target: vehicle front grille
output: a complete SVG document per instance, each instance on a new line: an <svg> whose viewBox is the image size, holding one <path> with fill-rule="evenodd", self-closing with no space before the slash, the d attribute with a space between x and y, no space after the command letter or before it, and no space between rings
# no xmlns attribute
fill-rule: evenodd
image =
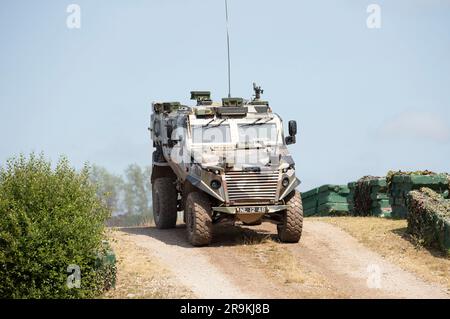
<svg viewBox="0 0 450 319"><path fill-rule="evenodd" d="M225 178L228 194L228 198L231 204L258 203L269 203L276 200L279 175L279 171L244 172L246 171L230 171L225 173Z"/></svg>

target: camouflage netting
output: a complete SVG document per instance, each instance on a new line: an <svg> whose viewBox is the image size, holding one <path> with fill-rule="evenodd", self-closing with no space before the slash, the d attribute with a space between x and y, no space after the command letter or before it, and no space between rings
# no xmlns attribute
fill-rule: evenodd
<svg viewBox="0 0 450 319"><path fill-rule="evenodd" d="M448 187L446 196L444 195L446 198L450 199L450 175L449 173L445 173L446 177L447 175Z"/></svg>
<svg viewBox="0 0 450 319"><path fill-rule="evenodd" d="M420 189L424 187L429 188L445 197L448 197L449 191L449 183L450 179L448 174L438 174L425 170L427 171L405 172L400 171L396 172L389 172L387 176L387 185L390 198L390 203L392 206L392 216L396 218L406 218L408 215L407 199L409 191Z"/></svg>
<svg viewBox="0 0 450 319"><path fill-rule="evenodd" d="M436 192L428 188L422 188L419 190L415 190L408 193L408 205L409 213L407 218L408 224L408 232L421 244L425 246L434 246L439 248L446 253L450 255L450 200L444 198Z"/></svg>
<svg viewBox="0 0 450 319"><path fill-rule="evenodd" d="M109 242L105 240L102 242L102 246L96 254L95 265L96 270L101 274L101 278L99 283L103 289L105 291L115 287L117 274L117 264L116 255L113 250Z"/></svg>
<svg viewBox="0 0 450 319"><path fill-rule="evenodd" d="M356 187L357 182L352 182L348 183L349 194L347 198L348 208L349 206L349 211L350 215L355 215L354 195Z"/></svg>
<svg viewBox="0 0 450 319"><path fill-rule="evenodd" d="M367 216L371 215L372 203L371 192L370 181L379 179L379 177L369 176L364 176L356 182L354 193L354 215L359 216Z"/></svg>

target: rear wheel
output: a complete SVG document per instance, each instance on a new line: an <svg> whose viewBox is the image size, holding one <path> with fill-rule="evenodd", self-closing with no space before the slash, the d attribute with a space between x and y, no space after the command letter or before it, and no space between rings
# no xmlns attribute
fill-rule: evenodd
<svg viewBox="0 0 450 319"><path fill-rule="evenodd" d="M162 177L154 180L152 187L153 213L156 226L159 229L164 229L173 228L176 226L177 216L177 196L178 196L175 184L173 178L167 177Z"/></svg>
<svg viewBox="0 0 450 319"><path fill-rule="evenodd" d="M278 235L280 241L288 243L296 243L300 240L302 232L303 220L303 210L301 196L299 192L293 191L288 197L286 203L289 207L284 211L283 210L282 215L281 224L277 225Z"/></svg>
<svg viewBox="0 0 450 319"><path fill-rule="evenodd" d="M191 192L187 197L185 211L187 235L189 242L194 246L203 246L207 245L211 242L212 236L211 204L209 199L206 194L198 192Z"/></svg>

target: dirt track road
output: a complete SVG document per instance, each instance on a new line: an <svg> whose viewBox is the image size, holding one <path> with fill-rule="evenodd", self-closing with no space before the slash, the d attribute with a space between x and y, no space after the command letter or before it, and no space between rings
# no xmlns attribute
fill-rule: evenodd
<svg viewBox="0 0 450 319"><path fill-rule="evenodd" d="M118 232L123 236L156 258L170 270L178 282L191 290L196 297L201 298L450 298L448 289L435 283L427 282L387 261L381 256L367 248L341 229L328 223L306 220L304 226L304 232L300 243L287 245L264 240L274 236L276 230L274 225L266 224L250 229L229 226L216 228L215 239L210 247L195 248L186 243L184 225L172 230L158 230L154 228L123 228ZM296 277L288 278L294 272Z"/></svg>

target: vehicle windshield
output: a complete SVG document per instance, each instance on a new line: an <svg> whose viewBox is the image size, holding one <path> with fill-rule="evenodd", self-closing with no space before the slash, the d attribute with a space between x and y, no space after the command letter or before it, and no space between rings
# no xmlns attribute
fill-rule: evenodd
<svg viewBox="0 0 450 319"><path fill-rule="evenodd" d="M267 144L277 144L277 129L276 124L272 123L265 123L263 124L257 124L253 125L243 124L238 125L239 142L249 144L253 143L260 142Z"/></svg>
<svg viewBox="0 0 450 319"><path fill-rule="evenodd" d="M218 144L231 143L231 138L230 127L231 126L227 125L205 126L199 125L201 126L192 126L192 139L193 143L199 144L204 143L216 143Z"/></svg>

